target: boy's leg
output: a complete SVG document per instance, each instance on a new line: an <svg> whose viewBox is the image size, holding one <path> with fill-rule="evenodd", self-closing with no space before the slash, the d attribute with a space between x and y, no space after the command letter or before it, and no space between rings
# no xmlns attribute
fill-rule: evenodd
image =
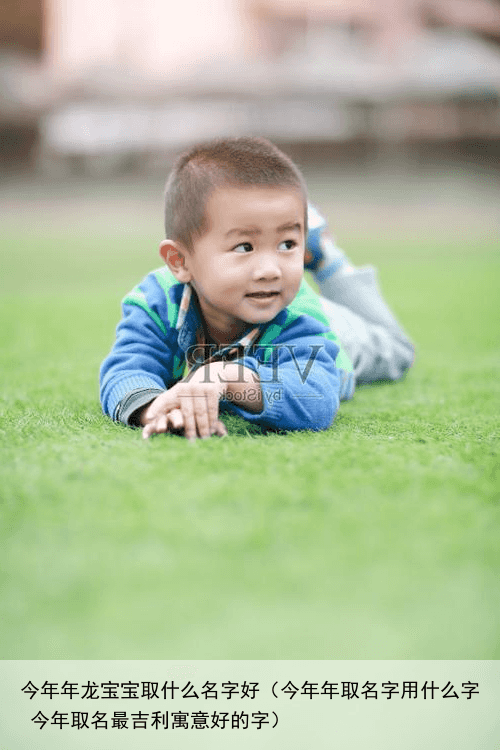
<svg viewBox="0 0 500 750"><path fill-rule="evenodd" d="M316 278L320 291L321 296L337 304L347 308L368 322L386 328L392 335L401 340L407 342L408 338L384 300L377 282L376 269L371 266L365 266L361 268L350 266L346 269L342 267L325 279Z"/></svg>
<svg viewBox="0 0 500 750"><path fill-rule="evenodd" d="M331 327L337 334L345 350L353 363L354 372L357 383L370 382L381 380L396 380L402 377L412 364L414 357L414 347L401 330L396 334L389 328L383 325L372 322L352 311L349 307L335 303L321 296L320 300Z"/></svg>
<svg viewBox="0 0 500 750"><path fill-rule="evenodd" d="M325 220L313 208L309 206L309 234L307 240L306 266L311 269L320 288L322 305L333 329L338 335L353 363L357 382L371 382L375 380L400 378L414 361L414 347L383 299L377 283L376 272L373 267L355 268L343 252L335 244L328 232Z"/></svg>

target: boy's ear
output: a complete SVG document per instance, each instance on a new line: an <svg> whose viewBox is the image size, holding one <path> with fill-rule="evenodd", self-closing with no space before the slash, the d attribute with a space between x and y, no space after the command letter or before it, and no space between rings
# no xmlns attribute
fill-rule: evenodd
<svg viewBox="0 0 500 750"><path fill-rule="evenodd" d="M179 244L171 240L167 239L160 243L159 253L167 265L174 276L182 283L187 283L191 280L192 276L185 263L186 251L181 250Z"/></svg>

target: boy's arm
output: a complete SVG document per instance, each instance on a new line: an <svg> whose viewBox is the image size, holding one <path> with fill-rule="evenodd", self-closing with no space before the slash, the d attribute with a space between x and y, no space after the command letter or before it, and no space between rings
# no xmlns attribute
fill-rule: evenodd
<svg viewBox="0 0 500 750"><path fill-rule="evenodd" d="M237 368L238 373L231 373L231 368L219 378L217 372L227 363L212 363L211 377L217 380L207 384L207 377L202 368L178 383L184 371L184 356L177 345L177 333L167 322L170 318L164 302L165 296L152 277L148 277L124 302L122 319L117 329L116 340L111 352L102 364L100 376L102 410L112 418L128 424L141 425L145 428L143 434L147 437L155 432L163 432L169 429L184 429L187 437L205 436L225 433L225 427L218 421L219 400L228 392L243 405L248 402L249 410L260 409L252 371L247 372L247 381L251 380L251 402L245 396L247 385L239 376L242 368Z"/></svg>
<svg viewBox="0 0 500 750"><path fill-rule="evenodd" d="M227 410L243 416L246 420L270 428L288 430L303 430L307 429L316 431L328 428L331 424L339 407L341 384L341 374L335 364L338 348L334 342L320 336L310 336L298 339L285 336L273 344L271 355L271 362L262 362L261 352L257 346L255 355L242 358L241 363L247 368L253 370L258 378L261 395L262 410L258 413L253 412L234 399L228 398L224 405Z"/></svg>
<svg viewBox="0 0 500 750"><path fill-rule="evenodd" d="M168 385L182 376L183 361L177 359L175 355L176 348L175 332L162 322L169 317L159 315L154 309L149 312L143 307L125 301L123 305L123 316L117 328L116 340L110 353L101 366L100 377L100 395L103 411L113 419L129 424L132 413L164 391Z"/></svg>
<svg viewBox="0 0 500 750"><path fill-rule="evenodd" d="M236 401L230 401L225 405L226 409L267 427L290 430L320 430L329 427L335 416L340 400L352 398L355 386L352 364L344 352L323 311L318 296L304 280L294 301L275 320L266 330L254 350L253 355L245 357L241 362L259 374L263 403L263 411L256 416L240 408Z"/></svg>

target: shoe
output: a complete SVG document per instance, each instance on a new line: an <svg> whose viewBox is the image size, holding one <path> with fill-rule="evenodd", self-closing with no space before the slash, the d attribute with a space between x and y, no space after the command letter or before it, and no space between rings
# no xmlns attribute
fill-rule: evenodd
<svg viewBox="0 0 500 750"><path fill-rule="evenodd" d="M317 281L323 281L334 273L342 266L349 263L348 259L342 251L337 247L328 230L327 222L314 206L308 203L308 234L306 240L306 245L304 263L305 268L314 272Z"/></svg>
<svg viewBox="0 0 500 750"><path fill-rule="evenodd" d="M312 204L308 203L308 234L306 240L306 244L304 266L307 270L315 271L323 259L323 255L321 247L321 233L326 228L327 224L325 220Z"/></svg>

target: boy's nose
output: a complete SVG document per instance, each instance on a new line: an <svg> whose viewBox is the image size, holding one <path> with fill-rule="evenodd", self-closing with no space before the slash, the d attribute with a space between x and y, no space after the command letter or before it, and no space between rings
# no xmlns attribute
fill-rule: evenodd
<svg viewBox="0 0 500 750"><path fill-rule="evenodd" d="M277 279L281 277L281 269L277 258L274 253L266 253L259 258L254 269L254 279L257 280L261 279L272 280Z"/></svg>

